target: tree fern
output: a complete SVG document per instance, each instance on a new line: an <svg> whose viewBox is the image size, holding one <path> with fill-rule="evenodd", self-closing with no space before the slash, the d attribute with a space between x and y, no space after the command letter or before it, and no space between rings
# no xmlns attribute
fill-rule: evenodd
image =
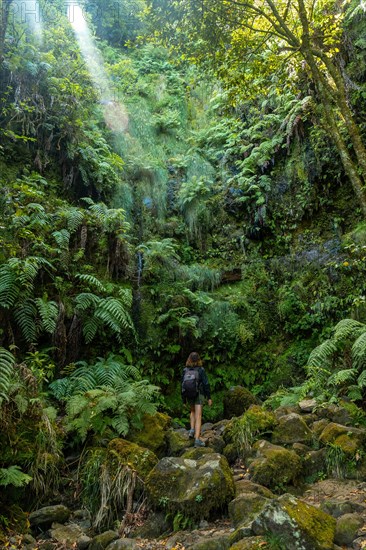
<svg viewBox="0 0 366 550"><path fill-rule="evenodd" d="M57 321L59 310L58 304L53 301L48 301L43 298L36 298L35 300L42 322L42 329L49 333L53 334L56 328Z"/></svg>
<svg viewBox="0 0 366 550"><path fill-rule="evenodd" d="M350 338L354 339L354 338L359 336L362 333L366 331L366 325L358 321L351 319L346 318L342 320L335 326L334 333L334 341L343 341Z"/></svg>
<svg viewBox="0 0 366 550"><path fill-rule="evenodd" d="M0 486L12 485L15 487L21 487L27 485L32 479L32 477L22 472L19 466L13 465L7 468L0 468Z"/></svg>
<svg viewBox="0 0 366 550"><path fill-rule="evenodd" d="M14 374L14 369L15 359L13 355L8 351L0 346L0 408L4 400L8 400L8 393L12 383L12 379Z"/></svg>
<svg viewBox="0 0 366 550"><path fill-rule="evenodd" d="M92 316L85 319L84 318L82 329L84 338L86 343L88 344L92 342L102 325L102 321L96 317Z"/></svg>

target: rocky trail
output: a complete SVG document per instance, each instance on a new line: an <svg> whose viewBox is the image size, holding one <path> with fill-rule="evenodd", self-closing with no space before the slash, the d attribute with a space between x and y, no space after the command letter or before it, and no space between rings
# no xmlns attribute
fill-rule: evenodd
<svg viewBox="0 0 366 550"><path fill-rule="evenodd" d="M186 429L171 426L167 417L161 414L145 422L145 430L129 441L118 439L110 441L106 450L104 468L110 459L109 453L118 458L118 465L126 464L141 476L145 475L139 501L133 488L123 510L118 512L117 530L110 529L99 534L85 505L56 504L36 510L29 515L30 531L27 535L10 539L6 548L25 550L115 550L143 548L147 550L261 550L361 550L366 548L366 428L354 425L347 407L331 405L318 410L314 402L305 401L296 407L268 411L258 404L250 404L241 416L202 426L202 438L207 446L203 448L193 448ZM251 427L251 437L238 454L238 429L248 428L248 422ZM106 511L101 508L98 515Z"/></svg>

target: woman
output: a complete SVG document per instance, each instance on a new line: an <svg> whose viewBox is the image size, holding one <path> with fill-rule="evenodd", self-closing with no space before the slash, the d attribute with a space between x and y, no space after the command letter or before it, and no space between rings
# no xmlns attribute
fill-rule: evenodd
<svg viewBox="0 0 366 550"><path fill-rule="evenodd" d="M201 359L198 353L191 352L186 362L186 366L182 374L182 398L184 403L188 403L190 406L190 423L189 438L195 438L194 447L202 447L206 445L200 438L201 433L202 413L203 405L205 398L207 398L209 406L212 406L212 402L210 392L210 387L206 373L202 365ZM185 390L185 382L187 378L194 378L196 378L198 390L196 396L192 397L189 394L187 397L187 390ZM192 377L192 372L194 376Z"/></svg>

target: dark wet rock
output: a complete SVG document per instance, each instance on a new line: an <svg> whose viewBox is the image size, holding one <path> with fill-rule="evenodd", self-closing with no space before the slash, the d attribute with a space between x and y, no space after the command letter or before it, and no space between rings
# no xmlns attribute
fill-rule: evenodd
<svg viewBox="0 0 366 550"><path fill-rule="evenodd" d="M29 516L29 521L31 526L43 526L41 527L50 526L54 522L62 524L66 522L69 518L71 513L67 507L63 505L53 505L44 507L33 512Z"/></svg>
<svg viewBox="0 0 366 550"><path fill-rule="evenodd" d="M110 530L109 530L94 537L91 541L89 548L89 550L103 550L114 541L120 538L117 532Z"/></svg>

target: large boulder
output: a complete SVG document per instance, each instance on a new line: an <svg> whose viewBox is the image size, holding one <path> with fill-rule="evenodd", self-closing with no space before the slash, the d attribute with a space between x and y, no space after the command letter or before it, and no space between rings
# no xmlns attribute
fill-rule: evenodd
<svg viewBox="0 0 366 550"><path fill-rule="evenodd" d="M331 444L340 448L347 456L354 456L356 452L362 448L366 440L366 430L364 429L347 426L331 422L323 430L319 437L319 441L324 445Z"/></svg>
<svg viewBox="0 0 366 550"><path fill-rule="evenodd" d="M281 543L286 550L332 550L334 547L334 539L336 527L336 520L327 514L316 508L311 506L289 494L284 494L276 500L270 501L253 522L252 527L254 533L258 535L266 535L271 534L276 536L281 539Z"/></svg>
<svg viewBox="0 0 366 550"><path fill-rule="evenodd" d="M236 416L236 417L240 416L248 409L250 405L255 404L259 404L259 400L248 390L241 386L236 386L229 389L228 391L224 396L223 400L224 418L229 419Z"/></svg>
<svg viewBox="0 0 366 550"><path fill-rule="evenodd" d="M76 524L72 523L64 525L53 523L52 528L49 532L52 539L58 542L73 548L73 547L78 548L89 546L91 539L85 535L80 526Z"/></svg>
<svg viewBox="0 0 366 550"><path fill-rule="evenodd" d="M29 515L29 521L31 526L43 526L41 527L50 526L54 522L61 524L65 523L69 519L71 512L66 506L62 505L54 505L52 506L47 506L40 509L36 510Z"/></svg>
<svg viewBox="0 0 366 550"><path fill-rule="evenodd" d="M145 415L142 420L143 422L143 428L140 430L134 430L129 435L129 439L141 446L151 450L159 457L163 457L167 450L167 441L166 437L167 431L171 424L171 418L167 415L159 412L153 415Z"/></svg>
<svg viewBox="0 0 366 550"><path fill-rule="evenodd" d="M296 443L311 443L313 436L311 431L300 414L292 413L280 417L278 423L273 433L272 439L273 443L277 443L283 445L288 445Z"/></svg>
<svg viewBox="0 0 366 550"><path fill-rule="evenodd" d="M248 492L237 497L229 503L229 516L235 528L239 526L242 523L247 523L256 517L258 514L269 501L267 498L259 494L252 492Z"/></svg>
<svg viewBox="0 0 366 550"><path fill-rule="evenodd" d="M211 513L223 509L233 499L235 490L232 472L225 457L216 453L204 453L196 459L181 457L164 457L149 474L146 483L146 487L150 501L157 508L164 509L172 515L179 512L186 517L195 520L209 517Z"/></svg>
<svg viewBox="0 0 366 550"><path fill-rule="evenodd" d="M299 476L302 470L302 463L301 459L294 451L285 449L284 447L274 445L264 440L260 440L254 444L253 448L257 453L256 457L249 466L249 472L254 482L275 490L283 487L287 485L296 483Z"/></svg>

